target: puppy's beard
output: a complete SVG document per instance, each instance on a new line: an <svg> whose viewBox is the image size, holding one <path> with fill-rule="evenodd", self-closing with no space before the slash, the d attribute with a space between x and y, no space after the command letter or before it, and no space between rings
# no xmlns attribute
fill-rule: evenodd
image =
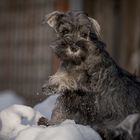
<svg viewBox="0 0 140 140"><path fill-rule="evenodd" d="M77 56L80 55L80 49L78 49L74 51L69 47L68 46L67 53L69 55Z"/></svg>
<svg viewBox="0 0 140 140"><path fill-rule="evenodd" d="M88 55L87 51L88 45L87 47L88 41L81 40L74 44L72 44L69 42L64 38L60 38L58 39L53 43L51 47L56 55L58 56L60 60L64 61L68 61L78 65L83 61L84 61L87 55Z"/></svg>

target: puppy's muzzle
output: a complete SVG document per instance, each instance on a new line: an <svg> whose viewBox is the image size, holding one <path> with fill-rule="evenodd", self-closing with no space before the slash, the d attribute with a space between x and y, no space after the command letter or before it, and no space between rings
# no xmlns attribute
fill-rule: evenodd
<svg viewBox="0 0 140 140"><path fill-rule="evenodd" d="M64 39L66 44L69 45L69 46L71 50L71 51L75 52L79 50L79 45L78 47L77 43L74 41L75 40L70 37L67 37Z"/></svg>
<svg viewBox="0 0 140 140"><path fill-rule="evenodd" d="M75 45L71 45L73 46L70 46L71 51L76 52L79 50L79 47Z"/></svg>

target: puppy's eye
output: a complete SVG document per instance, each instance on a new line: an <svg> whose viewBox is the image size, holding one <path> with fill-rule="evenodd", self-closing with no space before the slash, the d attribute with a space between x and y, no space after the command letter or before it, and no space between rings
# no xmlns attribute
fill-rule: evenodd
<svg viewBox="0 0 140 140"><path fill-rule="evenodd" d="M64 29L62 32L63 36L64 35L69 33L69 30L68 29Z"/></svg>
<svg viewBox="0 0 140 140"><path fill-rule="evenodd" d="M85 38L85 40L88 36L88 33L83 32L82 34L81 32L81 37Z"/></svg>

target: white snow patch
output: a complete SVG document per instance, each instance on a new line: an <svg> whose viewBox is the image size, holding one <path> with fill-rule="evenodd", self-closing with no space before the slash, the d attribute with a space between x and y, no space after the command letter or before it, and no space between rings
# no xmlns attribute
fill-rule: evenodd
<svg viewBox="0 0 140 140"><path fill-rule="evenodd" d="M36 125L38 120L39 120L40 116L41 117L43 116L38 112L35 111L30 107L22 105L14 105L0 112L0 123L1 121L0 126L1 124L0 129L0 134L1 138L0 140L3 138L7 139L11 137L16 136L18 132L26 128L27 128L32 125Z"/></svg>
<svg viewBox="0 0 140 140"><path fill-rule="evenodd" d="M22 98L17 96L15 92L14 91L6 90L4 91L0 91L0 111L14 104L23 104L24 102Z"/></svg>
<svg viewBox="0 0 140 140"><path fill-rule="evenodd" d="M32 108L27 106L21 105L13 105L10 107L0 112L0 140L50 140L101 140L101 138L97 132L96 132L88 126L79 125L77 124L72 120L67 120L62 123L61 124L47 127L41 126L37 126L37 121L38 123L39 118L43 116L37 111L39 111L47 117L50 118L51 114L56 102L58 95L52 95L47 99L43 102L35 106L36 111Z"/></svg>
<svg viewBox="0 0 140 140"><path fill-rule="evenodd" d="M17 140L25 140L25 138L28 138L30 140L101 140L101 138L94 130L87 126L79 125L75 124L75 122L70 120L67 120L65 121L59 125L55 126L52 126L44 128L38 127L36 126L28 128L20 132L16 138L14 139Z"/></svg>

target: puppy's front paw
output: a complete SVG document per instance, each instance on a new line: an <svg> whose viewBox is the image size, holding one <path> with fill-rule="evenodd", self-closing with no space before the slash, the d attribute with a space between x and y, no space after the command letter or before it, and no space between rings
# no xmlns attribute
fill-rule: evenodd
<svg viewBox="0 0 140 140"><path fill-rule="evenodd" d="M54 75L50 77L48 87L51 87L49 88L53 89L58 92L64 92L66 90L73 90L77 89L77 84L74 78L70 76L66 73L62 73L64 72L60 73L57 73Z"/></svg>
<svg viewBox="0 0 140 140"><path fill-rule="evenodd" d="M37 124L40 126L41 125L45 126L49 126L49 122L47 118L43 117L42 117L38 120Z"/></svg>
<svg viewBox="0 0 140 140"><path fill-rule="evenodd" d="M47 96L48 96L58 93L57 88L56 86L52 85L50 85L48 81L42 86L42 93Z"/></svg>

